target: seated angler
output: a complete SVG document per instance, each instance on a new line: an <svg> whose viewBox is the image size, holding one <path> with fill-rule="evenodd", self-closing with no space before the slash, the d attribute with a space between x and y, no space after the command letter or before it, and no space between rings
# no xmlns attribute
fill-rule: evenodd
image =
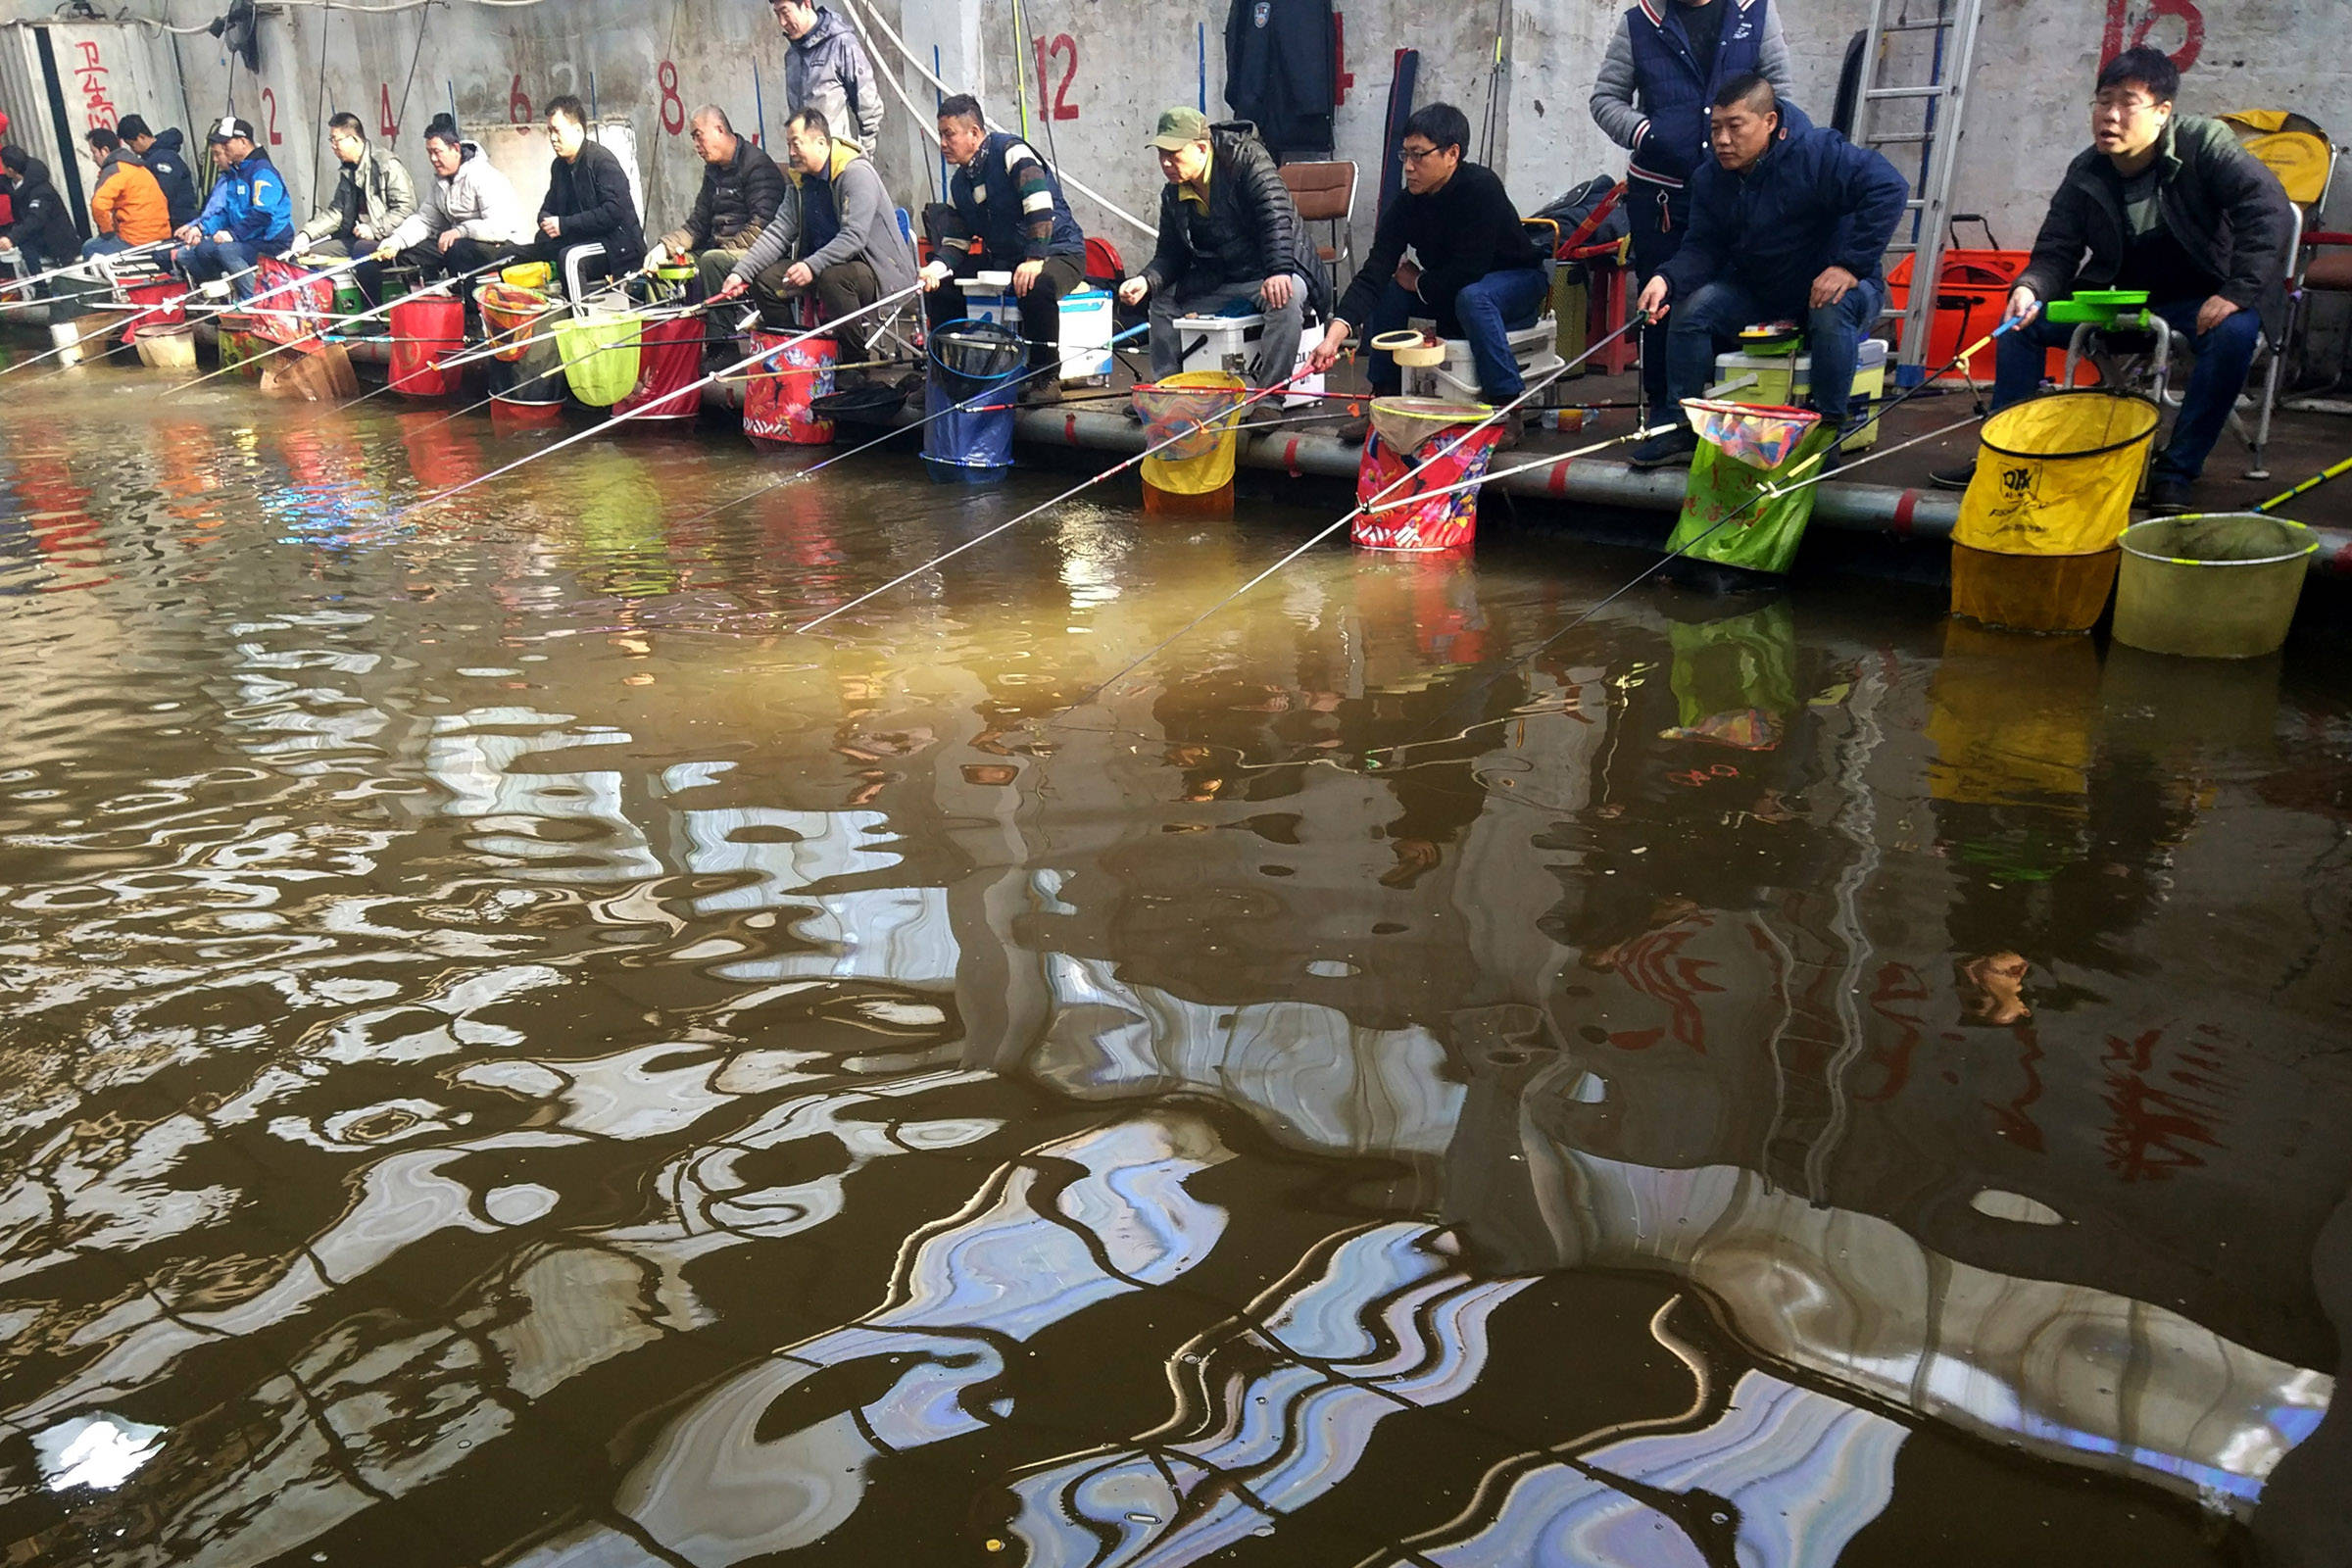
<svg viewBox="0 0 2352 1568"><path fill-rule="evenodd" d="M1528 234L1499 176L1464 158L1469 123L1459 108L1438 102L1411 115L1400 138L1403 189L1381 217L1370 251L1308 363L1316 371L1330 368L1348 336L1361 329L1363 340L1404 327L1413 316L1434 318L1441 336L1468 341L1484 400L1498 407L1521 397L1526 386L1507 335L1540 318L1547 288L1541 250ZM1372 350L1366 370L1374 395L1394 396L1401 389L1401 371L1391 355ZM1525 421L1515 413L1506 422L1502 445L1515 444ZM1362 441L1365 422L1357 418L1340 429L1344 440ZM1402 261L1407 246L1416 253L1418 266Z"/></svg>
<svg viewBox="0 0 2352 1568"><path fill-rule="evenodd" d="M159 134L152 131L141 116L123 116L116 128L123 143L144 163L165 193L173 229L192 223L200 207L199 196L185 157L182 132L174 126Z"/></svg>
<svg viewBox="0 0 2352 1568"><path fill-rule="evenodd" d="M583 277L614 277L641 267L646 248L639 217L625 172L612 150L586 137L586 109L575 96L563 95L549 105L546 130L555 154L550 167L550 186L537 215L538 235L531 245L531 257L553 265L559 277L566 276L565 259L587 246L602 246L602 254L583 262Z"/></svg>
<svg viewBox="0 0 2352 1568"><path fill-rule="evenodd" d="M2003 319L2021 323L1998 341L1992 408L1997 411L2032 397L2041 380L2049 348L2066 346L2074 328L2041 318L2042 304L2089 287L2145 290L2151 313L2193 343L2195 357L2173 430L2150 469L2147 503L2156 512L2181 511L2247 380L2256 345L2267 330L2275 343L2283 324L2292 211L2278 179L2218 120L2174 113L2180 74L2168 57L2153 49L2135 48L2120 54L2098 74L2091 115L2093 146L2074 159L2053 198L2028 266L2010 296ZM1965 487L1974 465L1933 474L1939 485Z"/></svg>
<svg viewBox="0 0 2352 1568"><path fill-rule="evenodd" d="M1639 308L1667 319L1668 388L1677 428L1642 443L1631 457L1636 466L1662 466L1694 453L1698 439L1682 415L1680 401L1704 395L1718 352L1736 345L1744 326L1783 319L1802 320L1810 361L1811 402L1833 439L1845 428L1859 345L1885 303L1882 261L1910 195L1906 181L1884 156L1808 122L1792 106L1783 106L1764 77L1749 74L1726 83L1716 96L1709 121L1713 158L1691 176L1691 220L1681 247L1643 289Z"/></svg>
<svg viewBox="0 0 2352 1568"><path fill-rule="evenodd" d="M195 220L177 232L182 246L172 253L173 263L194 283L231 277L239 297L250 295L255 287L250 273L262 256L282 256L293 237L291 198L283 177L256 143L252 125L234 117L220 120L207 134L208 149L219 177Z"/></svg>
<svg viewBox="0 0 2352 1568"><path fill-rule="evenodd" d="M1119 298L1131 307L1151 296L1150 334L1152 376L1162 379L1184 368L1176 322L1182 315L1221 315L1234 308L1264 311L1265 328L1249 380L1260 390L1290 378L1296 367L1307 294L1298 211L1268 151L1254 135L1211 126L1204 113L1178 106L1161 113L1152 141L1166 182L1160 197L1157 248L1143 271L1120 286Z"/></svg>
<svg viewBox="0 0 2352 1568"><path fill-rule="evenodd" d="M429 277L468 274L490 269L517 256L528 242L529 224L517 194L473 141L463 139L453 117L437 115L426 130L425 147L434 181L417 210L377 245L372 259L381 264L396 259Z"/></svg>
<svg viewBox="0 0 2352 1568"><path fill-rule="evenodd" d="M684 225L663 235L646 264L649 270L664 260L694 260L701 298L718 291L768 226L775 221L787 190L785 173L762 148L736 134L725 113L712 105L696 110L691 121L692 144L703 165L700 192Z"/></svg>
<svg viewBox="0 0 2352 1568"><path fill-rule="evenodd" d="M329 146L339 163L340 176L331 201L296 232L290 254L321 261L340 261L372 253L418 210L414 181L403 164L388 151L379 152L369 147L362 120L349 113L338 113L329 122ZM380 299L380 269L373 261L356 270L361 286L371 301Z"/></svg>
<svg viewBox="0 0 2352 1568"><path fill-rule="evenodd" d="M918 282L913 254L898 223L895 207L877 172L856 143L832 137L823 115L805 109L787 122L789 175L797 194L798 223L772 223L735 267L717 298L732 298L751 291L771 324L780 324L786 301L813 291L830 319L837 319L913 287ZM882 325L879 313L865 318L859 340L871 341Z"/></svg>
<svg viewBox="0 0 2352 1568"><path fill-rule="evenodd" d="M1055 402L1061 396L1058 376L1041 372L1059 363L1059 300L1084 284L1086 240L1070 210L1057 176L1029 143L1008 132L988 132L978 99L959 93L941 103L938 120L942 155L955 170L950 188L951 205L933 240L939 251L922 274L933 327L963 316L960 293L943 286L952 277L969 277L986 268L1010 271L1031 375L1022 383L1022 402Z"/></svg>
<svg viewBox="0 0 2352 1568"><path fill-rule="evenodd" d="M80 248L85 259L142 248L170 239L172 231L168 200L159 182L136 154L123 145L118 131L96 126L84 134L98 169L88 203L95 235Z"/></svg>
<svg viewBox="0 0 2352 1568"><path fill-rule="evenodd" d="M5 170L13 215L4 231L0 231L0 253L20 252L26 277L74 262L82 242L62 195L57 191L45 163L13 144L0 149L0 170Z"/></svg>

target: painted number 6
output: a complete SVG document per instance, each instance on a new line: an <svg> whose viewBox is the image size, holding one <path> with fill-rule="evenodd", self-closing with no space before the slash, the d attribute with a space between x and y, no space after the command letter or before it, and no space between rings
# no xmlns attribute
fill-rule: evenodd
<svg viewBox="0 0 2352 1568"><path fill-rule="evenodd" d="M664 59L660 65L657 79L661 90L660 119L662 129L673 137L684 131L686 122L686 110L678 91L679 83L678 70L673 62Z"/></svg>
<svg viewBox="0 0 2352 1568"><path fill-rule="evenodd" d="M533 119L531 102L522 89L519 72L513 76L510 94L510 120L513 124L521 125L530 123Z"/></svg>

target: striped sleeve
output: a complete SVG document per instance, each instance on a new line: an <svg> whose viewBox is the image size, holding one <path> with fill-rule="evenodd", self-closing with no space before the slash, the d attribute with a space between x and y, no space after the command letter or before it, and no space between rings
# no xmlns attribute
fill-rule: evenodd
<svg viewBox="0 0 2352 1568"><path fill-rule="evenodd" d="M1024 254L1026 260L1042 260L1050 255L1054 225L1054 196L1050 174L1042 159L1024 142L1014 141L1005 149L1005 164L1017 196L1025 231Z"/></svg>

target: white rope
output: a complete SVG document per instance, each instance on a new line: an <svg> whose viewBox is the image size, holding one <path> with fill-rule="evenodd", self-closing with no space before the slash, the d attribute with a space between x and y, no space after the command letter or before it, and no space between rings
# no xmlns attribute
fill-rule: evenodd
<svg viewBox="0 0 2352 1568"><path fill-rule="evenodd" d="M1112 215L1130 224L1147 236L1157 239L1157 227L1136 217L1063 170L1054 172L1063 184L1084 194ZM958 90L951 87L918 59L876 9L867 19L883 32L899 55L941 93L953 94ZM909 114L935 144L939 140L934 122L936 116L925 117L908 104ZM844 9L861 33L865 30L858 23L857 0L843 0ZM1006 125L991 121L992 127L999 130L1010 130Z"/></svg>

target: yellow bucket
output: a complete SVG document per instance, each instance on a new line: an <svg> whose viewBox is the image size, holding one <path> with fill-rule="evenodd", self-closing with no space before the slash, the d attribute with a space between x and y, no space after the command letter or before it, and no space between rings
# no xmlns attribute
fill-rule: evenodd
<svg viewBox="0 0 2352 1568"><path fill-rule="evenodd" d="M1235 473L1238 438L1232 426L1250 388L1243 378L1221 371L1183 372L1134 389L1135 405L1143 416L1147 448L1170 442L1141 464L1147 488L1178 496L1202 496L1230 487Z"/></svg>
<svg viewBox="0 0 2352 1568"><path fill-rule="evenodd" d="M1985 420L1975 476L1964 498L1953 541L1972 549L2007 555L2084 556L2113 548L2130 520L2130 511L2160 417L2156 404L2144 398L2088 390L2060 392L2012 406Z"/></svg>
<svg viewBox="0 0 2352 1568"><path fill-rule="evenodd" d="M553 282L554 274L552 266L544 262L533 262L507 267L500 275L502 282L520 288L541 291L547 290Z"/></svg>

